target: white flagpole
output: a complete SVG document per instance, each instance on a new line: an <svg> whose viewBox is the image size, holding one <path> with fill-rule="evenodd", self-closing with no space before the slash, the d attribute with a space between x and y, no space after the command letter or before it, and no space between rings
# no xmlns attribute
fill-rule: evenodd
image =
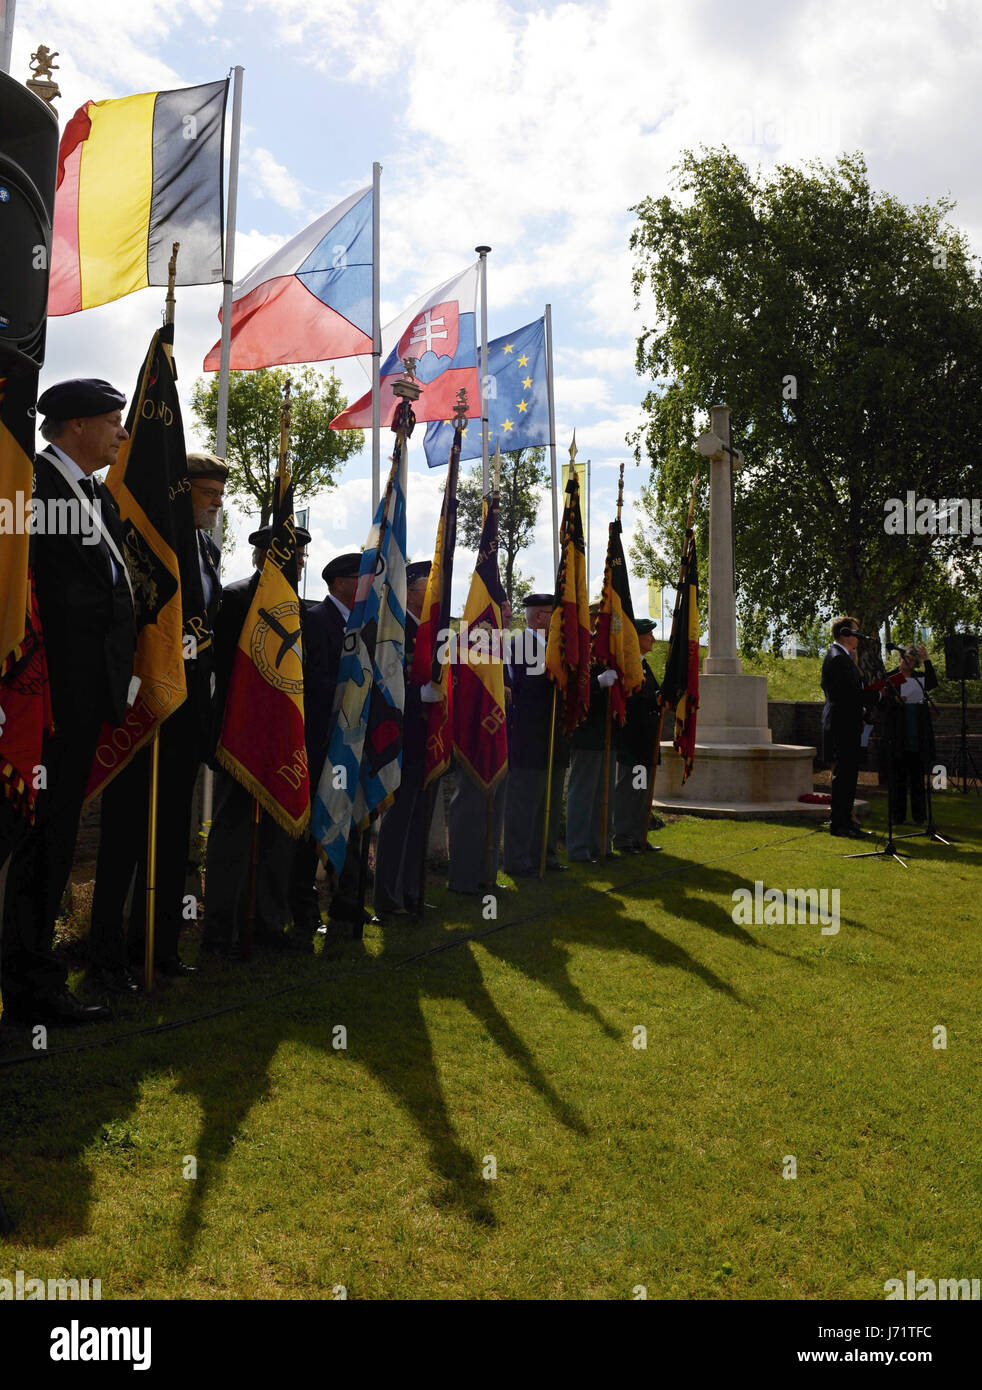
<svg viewBox="0 0 982 1390"><path fill-rule="evenodd" d="M487 311L486 258L491 248L485 245L479 245L475 249L480 258L481 341L480 375L482 444L482 487L483 495L487 495L489 488L489 416L488 393L489 389L488 368Z"/></svg>
<svg viewBox="0 0 982 1390"><path fill-rule="evenodd" d="M551 496L554 561L553 573L557 575L559 567L559 525L557 463L554 390L553 381L553 350L551 304L546 304L545 311L547 389L551 469Z"/></svg>
<svg viewBox="0 0 982 1390"><path fill-rule="evenodd" d="M6 0L2 7L3 19L2 31L0 29L0 71L9 74L11 57L15 12L15 0Z"/></svg>
<svg viewBox="0 0 982 1390"><path fill-rule="evenodd" d="M381 338L380 309L380 185L381 163L373 162L373 212L372 245L373 266L372 277L372 333L373 337L372 392L372 513L373 519L380 499L380 388Z"/></svg>
<svg viewBox="0 0 982 1390"><path fill-rule="evenodd" d="M215 454L222 459L226 458L232 305L232 295L234 276L234 247L237 207L243 68L237 65L233 69L234 84L225 237L225 251L223 277L223 302ZM203 783L202 800L202 819L209 826L213 816L213 797L214 777L211 769L206 769ZM224 512L220 509L212 537L220 552L222 547Z"/></svg>
<svg viewBox="0 0 982 1390"><path fill-rule="evenodd" d="M222 327L220 353L219 386L216 433L216 455L224 459L226 454L232 306L232 296L234 277L234 246L237 205L243 68L237 65L233 68L234 80L232 124L231 134L223 291ZM221 535L220 529L217 541L220 545Z"/></svg>

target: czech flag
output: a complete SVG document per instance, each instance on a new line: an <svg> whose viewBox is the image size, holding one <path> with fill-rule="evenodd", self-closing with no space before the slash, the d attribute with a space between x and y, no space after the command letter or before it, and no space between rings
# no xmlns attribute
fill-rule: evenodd
<svg viewBox="0 0 982 1390"><path fill-rule="evenodd" d="M230 367L234 370L251 370L276 365L329 360L369 353L372 349L372 254L373 192L371 187L355 192L255 267L233 290ZM204 371L218 371L220 363L220 341L204 359Z"/></svg>
<svg viewBox="0 0 982 1390"><path fill-rule="evenodd" d="M397 402L392 386L403 374L402 360L410 356L416 359L415 377L424 389L412 408L417 422L452 419L458 391L464 387L470 400L480 399L477 365L477 299L479 291L479 262L426 294L382 330L382 362L380 372L380 420L390 420ZM330 422L333 429L371 428L372 422L372 400L370 391Z"/></svg>
<svg viewBox="0 0 982 1390"><path fill-rule="evenodd" d="M173 241L180 242L176 283L182 285L221 282L223 269L222 166L227 81L194 87L83 104L69 121L60 141L48 306L49 315L64 315L112 301L147 286L166 286Z"/></svg>

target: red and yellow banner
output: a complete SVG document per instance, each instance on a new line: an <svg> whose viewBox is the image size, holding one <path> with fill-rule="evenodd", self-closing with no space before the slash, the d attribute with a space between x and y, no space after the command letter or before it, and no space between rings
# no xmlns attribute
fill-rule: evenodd
<svg viewBox="0 0 982 1390"><path fill-rule="evenodd" d="M48 307L49 315L63 315L111 301L147 286L167 284L167 265L174 240L181 242L176 281L182 285L218 282L222 277L222 158L227 80L195 87L85 103L68 122L60 141Z"/></svg>
<svg viewBox="0 0 982 1390"><path fill-rule="evenodd" d="M460 643L453 701L454 752L457 758L474 779L490 791L507 772L507 735L505 705L504 670L500 650L501 606L505 598L498 570L499 497L495 492L485 510L477 561L464 611L459 638Z"/></svg>
<svg viewBox="0 0 982 1390"><path fill-rule="evenodd" d="M675 727L673 745L683 760L683 784L692 771L696 741L696 726L699 703L699 646L698 567L694 535L689 530L681 567L681 577L662 686L662 698L664 705L675 708Z"/></svg>
<svg viewBox="0 0 982 1390"><path fill-rule="evenodd" d="M18 370L8 377L0 377L0 675L20 657L29 606L28 579L30 536L25 520L33 490L34 413L38 373Z"/></svg>
<svg viewBox="0 0 982 1390"><path fill-rule="evenodd" d="M643 678L640 648L634 622L633 607L621 536L621 523L615 519L610 525L601 604L594 629L593 648L595 661L617 672L619 678L610 689L611 713L623 726L626 716L626 699L641 687Z"/></svg>
<svg viewBox="0 0 982 1390"><path fill-rule="evenodd" d="M303 661L299 602L296 588L297 547L292 507L292 487L288 487L283 504L276 509L272 541L234 654L217 759L259 802L264 809L295 838L303 835L310 816L309 770L305 744Z"/></svg>
<svg viewBox="0 0 982 1390"><path fill-rule="evenodd" d="M18 663L0 679L0 787L15 809L33 825L35 819L38 790L34 783L35 771L41 764L44 734L53 728L47 665L32 576L28 575L28 583L30 604L20 646Z"/></svg>

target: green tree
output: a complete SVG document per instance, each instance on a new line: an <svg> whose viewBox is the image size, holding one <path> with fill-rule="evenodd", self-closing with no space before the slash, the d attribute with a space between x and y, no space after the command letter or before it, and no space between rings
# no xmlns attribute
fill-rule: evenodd
<svg viewBox="0 0 982 1390"><path fill-rule="evenodd" d="M530 543L533 537L540 499L549 475L544 466L545 448L532 447L501 454L499 537L499 555L505 558L500 567L503 587L513 609L517 609L525 595L531 591L532 581L523 576L516 564L517 557ZM461 540L466 547L476 550L480 541L482 517L482 465L476 464L468 478L461 479L458 488L458 516Z"/></svg>
<svg viewBox="0 0 982 1390"><path fill-rule="evenodd" d="M712 403L731 405L734 442L747 459L734 484L738 609L745 640L751 650L837 611L854 612L868 632L890 615L910 613L940 628L976 609L980 595L980 549L964 536L886 534L885 505L913 490L920 499L982 496L979 445L982 411L977 368L982 356L982 283L964 234L946 222L953 205L948 199L910 207L870 188L862 155L843 156L832 166L778 167L765 179L724 149L682 156L674 195L641 201L633 239L635 294L652 291L659 326L644 329L637 343L637 369L654 383L643 402L644 423L632 438L638 460L647 457L652 469L641 503L651 527L631 549L637 571L671 583L694 470L705 462L692 451ZM703 486L696 517L703 552L707 538L708 487Z"/></svg>
<svg viewBox="0 0 982 1390"><path fill-rule="evenodd" d="M295 502L335 485L340 466L361 448L363 436L361 430L331 431L329 422L348 404L333 369L324 377L309 366L284 368L269 368L230 374L226 463L230 466L226 493L238 503L251 499L260 516L260 526L271 518L279 450L282 398L287 378L291 381L291 448ZM207 435L207 448L215 449L217 421L218 375L198 379L192 391L192 405L197 426Z"/></svg>

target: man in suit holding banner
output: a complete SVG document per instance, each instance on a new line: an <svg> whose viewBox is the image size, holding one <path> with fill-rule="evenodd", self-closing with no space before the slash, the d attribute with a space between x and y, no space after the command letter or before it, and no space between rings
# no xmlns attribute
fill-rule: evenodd
<svg viewBox="0 0 982 1390"><path fill-rule="evenodd" d="M126 397L102 379L64 381L46 391L37 402L48 446L36 456L35 500L45 504L47 517L56 515L55 503L69 523L35 536L34 562L40 615L50 676L54 732L44 743L43 762L47 787L36 825L12 855L6 893L3 941L3 989L6 1006L29 1022L90 1022L109 1017L106 1008L85 1005L68 991L66 968L51 955L55 922L71 869L83 800L102 724L121 725L134 693L131 689L136 632L132 588L123 554L123 533L115 501L93 474L112 464L128 435L121 418Z"/></svg>

